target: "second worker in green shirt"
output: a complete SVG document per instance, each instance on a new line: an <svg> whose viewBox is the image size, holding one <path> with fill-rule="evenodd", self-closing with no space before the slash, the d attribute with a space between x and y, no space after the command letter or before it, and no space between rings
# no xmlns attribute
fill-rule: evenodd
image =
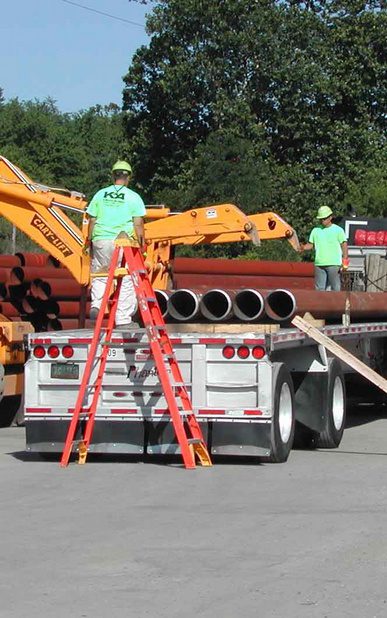
<svg viewBox="0 0 387 618"><path fill-rule="evenodd" d="M309 242L299 246L301 251L310 250L314 249L315 253L315 288L318 290L325 290L340 291L341 287L341 283L340 272L341 268L347 269L349 264L348 257L347 239L344 230L340 227L332 222L333 211L327 206L323 206L318 209L317 218L320 224L313 228L309 237Z"/></svg>

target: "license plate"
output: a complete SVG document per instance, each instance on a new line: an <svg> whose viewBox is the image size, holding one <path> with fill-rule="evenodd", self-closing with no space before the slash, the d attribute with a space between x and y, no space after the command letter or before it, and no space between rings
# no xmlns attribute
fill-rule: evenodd
<svg viewBox="0 0 387 618"><path fill-rule="evenodd" d="M62 363L52 363L51 366L51 378L58 379L79 379L79 365L74 364Z"/></svg>

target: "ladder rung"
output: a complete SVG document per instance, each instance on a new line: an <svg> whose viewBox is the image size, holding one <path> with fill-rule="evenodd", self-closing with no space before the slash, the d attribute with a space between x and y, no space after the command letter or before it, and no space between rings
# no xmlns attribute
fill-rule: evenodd
<svg viewBox="0 0 387 618"><path fill-rule="evenodd" d="M202 440L199 438L192 438L188 439L188 444L193 445L198 444L202 444Z"/></svg>
<svg viewBox="0 0 387 618"><path fill-rule="evenodd" d="M166 333L166 326L164 325L151 325L146 328L148 329L154 329L158 331L165 331Z"/></svg>
<svg viewBox="0 0 387 618"><path fill-rule="evenodd" d="M118 268L114 270L114 275L115 279L116 277L127 276L129 273L128 269L124 268ZM90 277L93 278L97 278L108 277L109 273L109 272L105 271L101 271L99 272L97 271L93 273L90 273Z"/></svg>

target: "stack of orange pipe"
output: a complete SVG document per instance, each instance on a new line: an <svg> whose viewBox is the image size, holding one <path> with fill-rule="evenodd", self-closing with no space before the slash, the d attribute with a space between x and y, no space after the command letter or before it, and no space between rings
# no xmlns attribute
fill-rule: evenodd
<svg viewBox="0 0 387 618"><path fill-rule="evenodd" d="M80 312L81 287L73 278L71 274L49 255L38 253L18 253L14 255L0 256L0 311L12 320L22 319L31 321L37 330L68 328L77 328ZM313 265L309 263L214 259L176 258L173 264L173 285L174 289L187 288L203 292L212 288L235 289L251 288L268 290L279 288L301 289L312 290L314 286L313 277ZM90 304L90 296L86 309L88 315ZM86 326L92 325L87 321Z"/></svg>

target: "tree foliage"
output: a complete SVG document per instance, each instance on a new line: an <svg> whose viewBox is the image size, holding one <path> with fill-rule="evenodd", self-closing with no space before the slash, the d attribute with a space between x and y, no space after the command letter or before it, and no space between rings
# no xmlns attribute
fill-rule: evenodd
<svg viewBox="0 0 387 618"><path fill-rule="evenodd" d="M233 201L247 213L274 209L292 224L304 238L313 224L315 210L326 203L339 215L351 205L360 215L387 215L386 101L387 97L385 33L387 29L387 17L383 0L210 0L157 0L150 2L147 28L151 41L137 51L124 78L123 111L113 104L103 107L98 105L75 114L61 114L53 100L35 101L6 100L0 87L0 151L36 180L52 186L62 186L84 192L88 198L109 180L109 170L115 158L129 158L135 170L135 186L149 203L165 202L177 211L208 203ZM238 246L211 249L232 257L245 251L249 257L289 257L283 243L265 243L260 249ZM0 222L0 237L10 233L4 222Z"/></svg>
<svg viewBox="0 0 387 618"><path fill-rule="evenodd" d="M157 3L147 24L152 41L137 52L125 78L124 102L127 134L142 182L152 195L171 195L181 207L213 199L234 194L248 213L252 205L246 181L257 196L255 207L274 207L305 234L312 221L315 210L323 203L330 204L338 213L344 210L347 201L362 193L353 189L360 184L365 189L365 179L375 167L382 170L373 176L379 211L387 207L385 185L378 183L385 172L386 150L385 136L386 54L384 38L387 22L382 2L354 0L319 2L260 0L215 0L209 3L199 3L195 0L162 0ZM242 150L231 166L225 159L231 142L235 151ZM220 137L227 146L219 157L217 151Z"/></svg>
<svg viewBox="0 0 387 618"><path fill-rule="evenodd" d="M21 101L13 99L0 105L0 154L6 157L17 165L36 181L52 187L63 187L84 193L88 199L102 186L110 181L110 169L116 158L125 156L125 146L121 111L114 105L93 107L75 114L64 114L59 111L52 99L41 101ZM11 226L8 222L0 221L0 247L5 251L10 251ZM31 243L19 232L17 238L17 248L31 248Z"/></svg>

